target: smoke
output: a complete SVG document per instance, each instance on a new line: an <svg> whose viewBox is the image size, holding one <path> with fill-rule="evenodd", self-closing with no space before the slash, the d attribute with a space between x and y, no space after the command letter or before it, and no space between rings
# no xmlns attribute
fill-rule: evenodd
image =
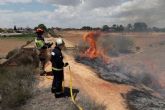
<svg viewBox="0 0 165 110"><path fill-rule="evenodd" d="M130 38L125 36L113 36L106 35L99 37L99 39L97 41L97 46L102 49L104 48L106 52L107 55L112 56L119 56L120 54L124 54L131 53L134 48L134 43L133 39Z"/></svg>
<svg viewBox="0 0 165 110"><path fill-rule="evenodd" d="M90 66L90 67L94 68L100 77L108 81L114 82L117 83L122 84L139 85L144 85L151 88L155 89L160 88L160 87L157 81L154 76L152 76L144 66L143 64L135 65L130 65L123 63L125 62L115 61L110 62L112 63L106 64L99 58L95 59L93 59L77 56L76 58L76 62L77 61Z"/></svg>
<svg viewBox="0 0 165 110"><path fill-rule="evenodd" d="M161 85L159 81L159 77L155 75L154 71L153 71L144 64L144 62L139 62L134 64L130 64L121 60L114 60L112 59L110 63L105 63L103 59L100 57L99 57L92 59L91 58L87 56L85 57L80 54L84 53L88 48L88 45L83 45L86 43L82 43L78 45L79 51L75 57L76 61L90 66L90 67L94 68L94 69L100 78L104 78L103 79L108 81L117 83L122 84L126 84L133 85L137 87L145 87L151 90L156 91L164 95L164 89ZM116 37L118 36L107 37L109 36L105 36L103 37L99 37L97 40L97 48L106 50L104 54L109 55L111 58L113 53L114 57L119 56L125 54L129 54L133 51L134 47L135 49L133 40L127 37L122 36Z"/></svg>

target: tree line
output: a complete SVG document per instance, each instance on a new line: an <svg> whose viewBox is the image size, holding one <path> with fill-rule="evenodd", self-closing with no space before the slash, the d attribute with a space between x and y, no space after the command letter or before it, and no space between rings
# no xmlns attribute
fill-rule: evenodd
<svg viewBox="0 0 165 110"><path fill-rule="evenodd" d="M165 28L152 27L148 27L148 25L144 22L137 22L133 24L128 24L125 26L124 27L121 23L120 25L118 24L113 24L112 26L106 25L101 26L103 27L98 27L84 26L80 28L58 28L60 27L53 28L55 27L47 28L44 24L40 24L37 26L33 28L35 29L26 28L27 32L29 30L36 30L38 27L44 29L45 32L47 32L51 30L55 29L59 31L60 30L100 30L108 32L165 32ZM6 30L8 31L6 32L15 32L13 31L17 32L18 30L18 29L15 25L13 29L10 28ZM5 31L4 30L4 29L0 28L0 33Z"/></svg>
<svg viewBox="0 0 165 110"><path fill-rule="evenodd" d="M145 22L137 22L133 24L127 24L127 26L124 26L120 24L121 25L115 24L114 24L111 26L107 25L103 25L102 28L93 28L89 26L84 26L80 29L83 30L94 30L101 29L102 31L113 32L165 32L165 28L151 27L153 28L149 27L148 26Z"/></svg>

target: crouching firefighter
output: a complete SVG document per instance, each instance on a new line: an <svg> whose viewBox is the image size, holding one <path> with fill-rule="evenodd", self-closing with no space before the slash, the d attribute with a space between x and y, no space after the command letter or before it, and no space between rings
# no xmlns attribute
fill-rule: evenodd
<svg viewBox="0 0 165 110"><path fill-rule="evenodd" d="M52 84L52 88L51 89L52 93L55 93L55 97L57 98L63 96L64 94L64 93L63 89L62 84L64 80L64 67L68 66L68 63L64 63L63 60L63 56L61 51L65 46L65 44L63 40L61 39L63 38L58 38L56 41L56 45L52 52L51 53L52 70L54 76Z"/></svg>
<svg viewBox="0 0 165 110"><path fill-rule="evenodd" d="M44 69L44 65L45 67L47 56L48 58L47 52L47 50L49 47L50 49L53 44L54 43L47 43L45 42L43 34L44 34L44 30L40 28L39 27L36 31L37 37L36 35L35 42L36 46L39 51L39 57L43 71ZM45 72L44 72L39 75L41 75L45 74Z"/></svg>

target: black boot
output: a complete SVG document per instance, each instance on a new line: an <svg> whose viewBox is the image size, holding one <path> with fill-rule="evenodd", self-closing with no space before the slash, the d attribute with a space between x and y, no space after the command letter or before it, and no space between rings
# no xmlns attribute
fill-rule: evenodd
<svg viewBox="0 0 165 110"><path fill-rule="evenodd" d="M55 96L56 98L60 98L64 97L64 93L62 92L57 94L57 93L56 91Z"/></svg>

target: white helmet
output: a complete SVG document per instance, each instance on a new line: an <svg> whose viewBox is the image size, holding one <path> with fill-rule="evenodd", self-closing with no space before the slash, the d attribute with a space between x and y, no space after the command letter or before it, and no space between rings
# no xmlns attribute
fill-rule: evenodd
<svg viewBox="0 0 165 110"><path fill-rule="evenodd" d="M65 44L62 38L57 38L56 40L56 44L57 46L64 45Z"/></svg>

